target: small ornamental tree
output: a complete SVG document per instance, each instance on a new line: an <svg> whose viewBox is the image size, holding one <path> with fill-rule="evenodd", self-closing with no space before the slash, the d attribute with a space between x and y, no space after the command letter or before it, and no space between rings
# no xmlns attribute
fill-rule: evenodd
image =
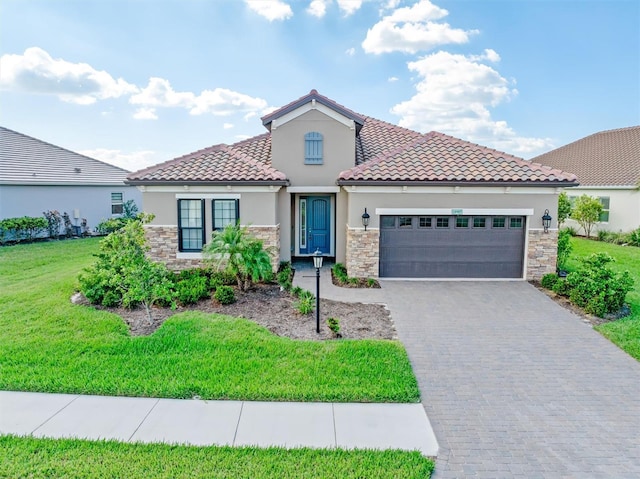
<svg viewBox="0 0 640 479"><path fill-rule="evenodd" d="M270 255L264 248L262 241L252 237L248 232L247 228L236 224L229 224L224 229L214 232L210 243L204 246L203 253L205 261L209 262L218 270L226 270L235 277L238 287L242 290L248 289L252 282L271 279L273 274Z"/></svg>
<svg viewBox="0 0 640 479"><path fill-rule="evenodd" d="M558 198L558 229L560 229L565 221L571 216L572 208L571 203L566 192L563 191Z"/></svg>
<svg viewBox="0 0 640 479"><path fill-rule="evenodd" d="M586 195L582 195L575 200L571 214L571 218L577 221L583 229L588 238L591 234L592 228L598 221L603 208L600 199Z"/></svg>
<svg viewBox="0 0 640 479"><path fill-rule="evenodd" d="M572 250L571 235L569 231L565 230L561 230L558 235L557 246L557 270L561 271L565 270L567 260Z"/></svg>

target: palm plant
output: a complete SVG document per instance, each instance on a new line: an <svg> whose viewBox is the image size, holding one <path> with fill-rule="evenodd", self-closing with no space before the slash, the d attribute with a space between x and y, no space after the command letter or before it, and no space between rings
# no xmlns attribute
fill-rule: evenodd
<svg viewBox="0 0 640 479"><path fill-rule="evenodd" d="M246 228L237 224L229 224L224 229L214 232L210 243L204 246L203 251L204 259L219 270L226 270L234 276L240 289L245 290L249 288L253 282L270 279L273 274L270 255L265 249L262 241L251 236Z"/></svg>

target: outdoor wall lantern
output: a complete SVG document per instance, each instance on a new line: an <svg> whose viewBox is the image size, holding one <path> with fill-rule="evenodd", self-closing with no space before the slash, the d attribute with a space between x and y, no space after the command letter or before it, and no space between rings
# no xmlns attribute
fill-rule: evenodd
<svg viewBox="0 0 640 479"><path fill-rule="evenodd" d="M366 232L367 229L368 224L369 226L370 216L367 212L367 208L365 208L365 210L363 214L362 215L362 223Z"/></svg>
<svg viewBox="0 0 640 479"><path fill-rule="evenodd" d="M548 233L552 218L549 214L549 210L545 209L544 215L542 217L542 222L545 234L546 233Z"/></svg>
<svg viewBox="0 0 640 479"><path fill-rule="evenodd" d="M320 334L320 270L322 267L323 262L323 258L322 254L318 248L313 255L313 260L314 266L316 270L316 332Z"/></svg>

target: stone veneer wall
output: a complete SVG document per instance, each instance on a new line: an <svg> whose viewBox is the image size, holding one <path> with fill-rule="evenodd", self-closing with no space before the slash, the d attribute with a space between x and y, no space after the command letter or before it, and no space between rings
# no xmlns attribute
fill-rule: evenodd
<svg viewBox="0 0 640 479"><path fill-rule="evenodd" d="M546 233L541 230L529 230L528 235L527 268L526 280L540 280L546 274L556 272L557 246L558 230L551 230Z"/></svg>
<svg viewBox="0 0 640 479"><path fill-rule="evenodd" d="M379 229L373 228L366 231L362 228L351 228L347 226L346 253L346 262L347 274L351 277L359 277L364 278L373 277L377 278L379 274Z"/></svg>
<svg viewBox="0 0 640 479"><path fill-rule="evenodd" d="M178 248L178 230L177 226L162 226L146 225L145 230L146 236L150 246L149 256L155 261L164 262L168 268L174 271L178 271L202 266L202 259L193 259L177 258ZM263 240L265 248L268 250L272 260L274 271L277 271L279 264L279 250L280 246L279 225L273 226L249 226L248 229L251 234L257 238Z"/></svg>
<svg viewBox="0 0 640 479"><path fill-rule="evenodd" d="M248 230L252 236L263 241L264 247L270 255L272 264L273 271L277 273L280 261L280 224L273 226L255 226L251 225L247 226Z"/></svg>

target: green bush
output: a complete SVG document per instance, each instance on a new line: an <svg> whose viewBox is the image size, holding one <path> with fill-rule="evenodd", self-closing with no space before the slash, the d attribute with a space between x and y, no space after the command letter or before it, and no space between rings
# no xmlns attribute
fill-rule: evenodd
<svg viewBox="0 0 640 479"><path fill-rule="evenodd" d="M560 232L564 232L565 231L572 237L573 237L577 236L577 232L576 228L572 227L568 226L570 227L563 228Z"/></svg>
<svg viewBox="0 0 640 479"><path fill-rule="evenodd" d="M541 280L541 286L547 289L552 290L556 283L558 282L559 278L556 273L551 273L544 275Z"/></svg>
<svg viewBox="0 0 640 479"><path fill-rule="evenodd" d="M216 290L214 294L214 299L221 304L225 305L230 304L236 301L234 289L230 286L224 285L220 285Z"/></svg>
<svg viewBox="0 0 640 479"><path fill-rule="evenodd" d="M629 233L629 244L634 245L632 246L640 247L640 227Z"/></svg>
<svg viewBox="0 0 640 479"><path fill-rule="evenodd" d="M340 336L340 328L341 330L339 319L331 317L330 316L327 320L327 324L329 329L337 336Z"/></svg>
<svg viewBox="0 0 640 479"><path fill-rule="evenodd" d="M628 271L616 273L607 265L615 260L606 253L594 253L583 260L581 265L577 271L570 273L567 277L567 283L570 287L569 298L575 304L585 309L586 312L602 317L606 314L618 312L623 306L627 293L633 288L633 281Z"/></svg>
<svg viewBox="0 0 640 479"><path fill-rule="evenodd" d="M295 297L299 297L302 292L304 291L301 287L297 286L296 286L292 288L290 292Z"/></svg>
<svg viewBox="0 0 640 479"><path fill-rule="evenodd" d="M567 282L566 279L558 278L557 279L557 280L553 286L552 289L556 294L563 296L568 297L570 292L571 288Z"/></svg>
<svg viewBox="0 0 640 479"><path fill-rule="evenodd" d="M341 263L337 263L332 267L332 271L334 276L339 283L347 283L349 278L348 277L347 271L345 266Z"/></svg>
<svg viewBox="0 0 640 479"><path fill-rule="evenodd" d="M37 238L42 237L48 230L48 221L43 217L34 217L22 216L24 217L8 218L0 220L0 243L11 242L32 241Z"/></svg>
<svg viewBox="0 0 640 479"><path fill-rule="evenodd" d="M572 250L571 237L570 233L566 229L559 231L557 243L557 271L564 270L566 266L566 262Z"/></svg>
<svg viewBox="0 0 640 479"><path fill-rule="evenodd" d="M293 272L290 262L281 262L279 268L276 278L279 285L286 291L290 291L292 287Z"/></svg>
<svg viewBox="0 0 640 479"><path fill-rule="evenodd" d="M128 220L121 218L110 218L99 223L96 227L96 229L99 234L106 235L119 230L127 224Z"/></svg>
<svg viewBox="0 0 640 479"><path fill-rule="evenodd" d="M298 300L294 304L294 306L301 314L306 315L310 314L314 309L314 297L304 296L300 296Z"/></svg>
<svg viewBox="0 0 640 479"><path fill-rule="evenodd" d="M175 287L175 292L176 298L182 305L194 304L202 299L209 298L210 294L210 287L209 278L204 274L192 274L177 281ZM183 276L184 270L180 276Z"/></svg>

